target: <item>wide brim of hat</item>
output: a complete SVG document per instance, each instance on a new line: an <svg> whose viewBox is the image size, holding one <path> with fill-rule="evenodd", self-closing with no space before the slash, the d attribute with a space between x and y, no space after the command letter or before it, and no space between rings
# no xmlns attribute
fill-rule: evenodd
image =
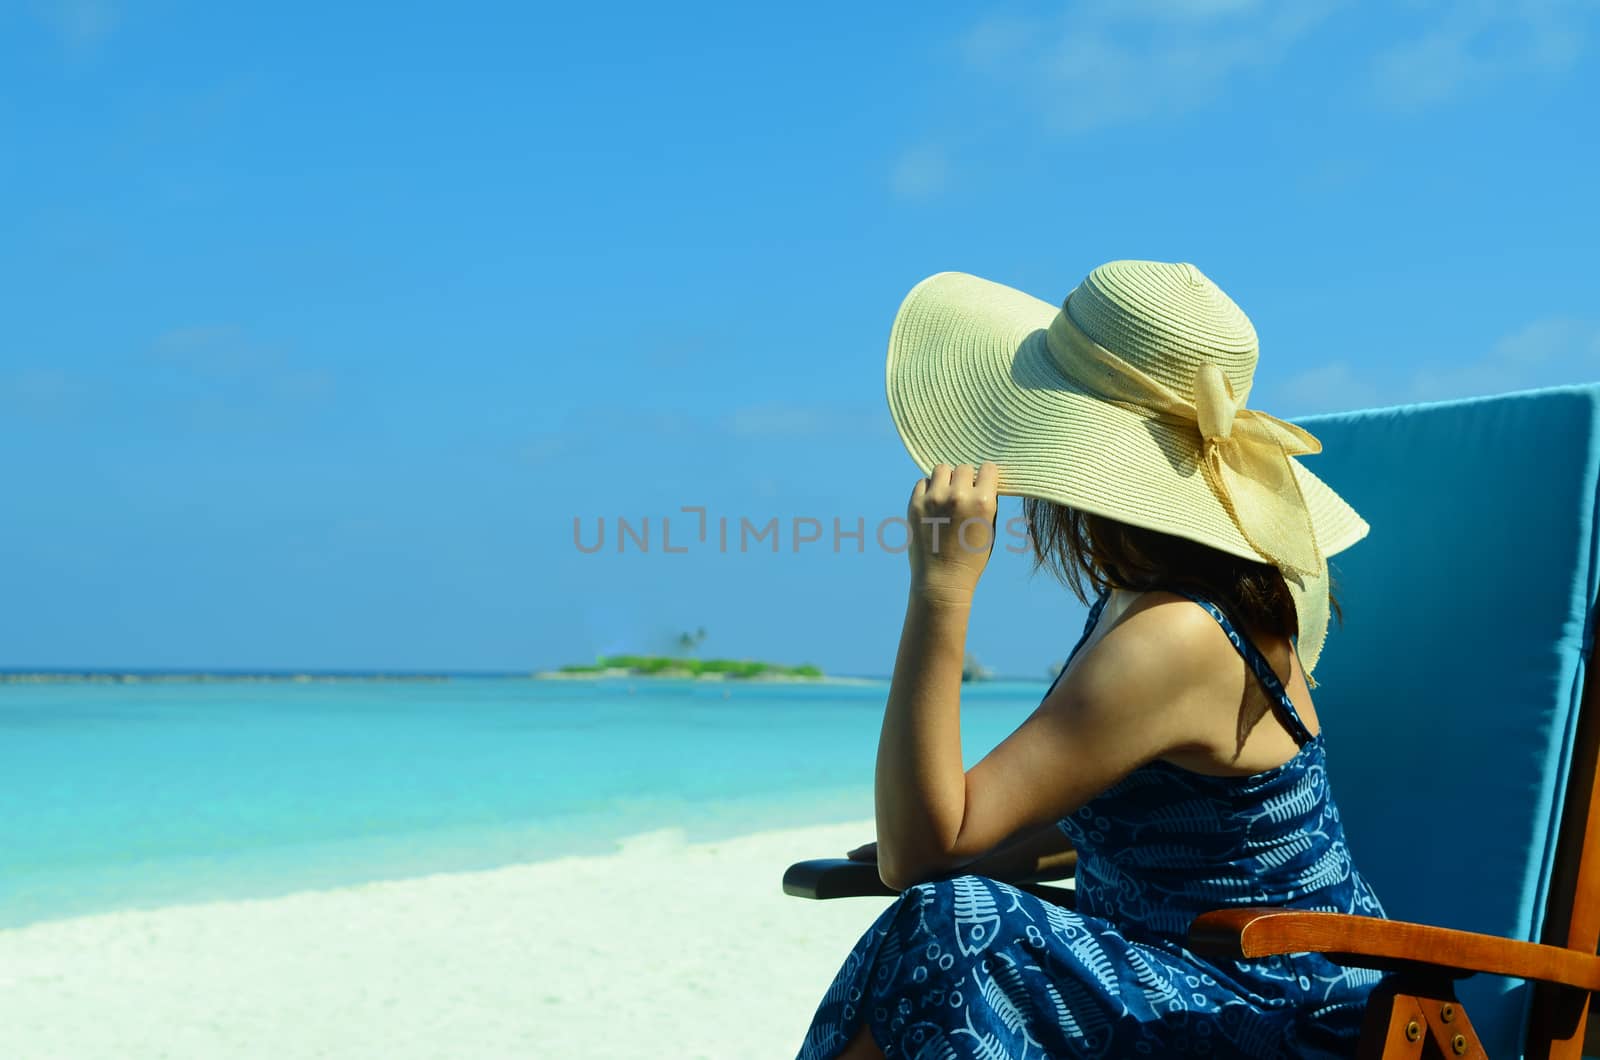
<svg viewBox="0 0 1600 1060"><path fill-rule="evenodd" d="M1099 399L1065 376L1050 355L1045 334L1058 307L998 283L963 273L946 271L923 280L905 297L891 330L886 370L887 395L893 421L912 459L926 475L937 464L999 464L1001 494L1038 498L1205 544L1238 557L1259 558L1210 487L1200 463L1201 447L1197 429ZM1291 456L1321 551L1330 557L1365 537L1369 526L1338 494Z"/></svg>

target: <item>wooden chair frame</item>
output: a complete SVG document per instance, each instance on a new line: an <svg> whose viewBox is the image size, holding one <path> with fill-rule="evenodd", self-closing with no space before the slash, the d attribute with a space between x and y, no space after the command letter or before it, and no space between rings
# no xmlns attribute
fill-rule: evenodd
<svg viewBox="0 0 1600 1060"><path fill-rule="evenodd" d="M1523 1055L1528 1060L1580 1060L1586 1051L1600 1056L1600 1026L1588 1026L1589 999L1600 990L1600 752L1600 682L1593 673L1595 638L1592 617L1586 669L1541 941L1535 943L1420 924L1349 915L1276 908L1232 908L1203 914L1192 923L1188 942L1197 953L1239 959L1308 952L1324 953L1341 964L1392 971L1368 1003L1359 1056L1364 1060L1412 1058L1487 1058L1452 983L1481 972L1528 980L1535 985ZM881 884L875 865L826 858L792 865L782 881L787 894L812 898L896 894ZM1069 906L1075 903L1074 891L1028 879L1008 881L1046 900Z"/></svg>

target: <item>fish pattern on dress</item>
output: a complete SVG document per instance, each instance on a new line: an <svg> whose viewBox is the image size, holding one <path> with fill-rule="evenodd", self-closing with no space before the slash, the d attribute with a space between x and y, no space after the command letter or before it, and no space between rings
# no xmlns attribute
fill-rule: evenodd
<svg viewBox="0 0 1600 1060"><path fill-rule="evenodd" d="M1351 862L1339 813L1329 791L1323 736L1310 734L1266 659L1216 604L1183 592L1217 621L1277 706L1301 750L1282 766L1246 777L1210 777L1158 760L1134 771L1057 824L1078 851L1076 909L1065 909L992 879L969 874L917 884L888 907L854 947L819 1007L799 1053L799 1060L831 1060L866 1025L887 1058L1045 1060L1049 1058L1193 1055L1248 1058L1353 1056L1367 998L1382 973L1340 966L1317 954L1297 954L1244 961L1202 958L1185 945L1189 924L1201 912L1231 906L1277 906L1382 917L1381 903ZM1108 599L1103 596L1094 606L1074 657L1089 638Z"/></svg>

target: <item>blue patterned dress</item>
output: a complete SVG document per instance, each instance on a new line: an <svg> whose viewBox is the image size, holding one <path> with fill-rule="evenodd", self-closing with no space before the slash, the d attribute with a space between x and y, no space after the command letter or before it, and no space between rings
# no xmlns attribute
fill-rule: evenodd
<svg viewBox="0 0 1600 1060"><path fill-rule="evenodd" d="M1207 777L1158 760L1134 771L1058 824L1078 851L1076 911L1062 908L990 879L970 874L913 886L889 907L857 944L824 997L800 1051L800 1060L834 1058L865 1023L888 1058L1018 1060L1073 1057L1203 1056L1320 1058L1353 1056L1366 998L1382 976L1307 954L1243 961L1206 959L1186 949L1186 932L1196 914L1223 907L1266 905L1382 916L1381 904L1351 863L1339 815L1328 789L1323 741L1308 732L1270 666L1218 607L1190 596L1218 621L1288 722L1301 749L1278 768L1246 777ZM1081 650L1107 601L1103 596L1090 612Z"/></svg>

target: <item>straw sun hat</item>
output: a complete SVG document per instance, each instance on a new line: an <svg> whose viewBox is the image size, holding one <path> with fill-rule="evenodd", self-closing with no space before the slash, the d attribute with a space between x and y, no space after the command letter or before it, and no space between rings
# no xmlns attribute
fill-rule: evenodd
<svg viewBox="0 0 1600 1060"><path fill-rule="evenodd" d="M1277 566L1290 589L1299 617L1298 649L1308 675L1320 655L1329 618L1327 559L1364 537L1369 527L1340 497L1294 458L1321 450L1320 442L1300 428L1246 407L1259 350L1253 325L1235 303L1193 265L1120 260L1097 267L1059 307L993 282L955 271L933 275L911 290L896 315L889 342L886 377L889 406L899 434L919 468L994 460L1001 468L1000 492L1051 501Z"/></svg>

